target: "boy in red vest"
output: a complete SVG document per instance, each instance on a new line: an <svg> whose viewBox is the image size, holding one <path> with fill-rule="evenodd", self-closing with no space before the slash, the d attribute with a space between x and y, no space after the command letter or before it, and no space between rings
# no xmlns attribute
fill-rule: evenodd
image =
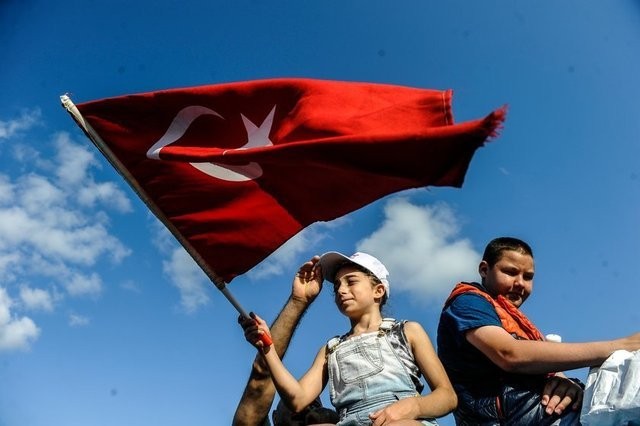
<svg viewBox="0 0 640 426"><path fill-rule="evenodd" d="M566 378L560 371L599 365L613 352L620 349L632 351L640 348L640 332L626 338L608 341L579 343L558 343L546 341L538 330L519 309L532 292L534 265L532 250L527 243L515 238L503 237L492 240L487 246L479 266L481 283L461 283L456 286L445 303L438 327L438 354L457 393L459 403L454 415L457 425L578 425L584 386L577 380Z"/></svg>

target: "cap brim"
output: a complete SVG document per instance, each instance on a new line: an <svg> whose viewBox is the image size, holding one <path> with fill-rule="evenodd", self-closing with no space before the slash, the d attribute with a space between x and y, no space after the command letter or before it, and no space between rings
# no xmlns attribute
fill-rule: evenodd
<svg viewBox="0 0 640 426"><path fill-rule="evenodd" d="M335 276L339 268L346 263L354 263L349 257L342 254L338 252L328 252L321 255L319 262L322 270L323 278L330 282L334 282Z"/></svg>

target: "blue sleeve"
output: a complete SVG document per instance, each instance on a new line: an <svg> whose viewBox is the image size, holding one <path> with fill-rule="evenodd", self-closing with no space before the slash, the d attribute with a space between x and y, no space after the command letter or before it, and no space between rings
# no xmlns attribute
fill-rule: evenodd
<svg viewBox="0 0 640 426"><path fill-rule="evenodd" d="M501 327L502 324L493 306L482 296L470 293L472 294L463 294L455 298L454 300L445 311L445 315L449 317L447 323L455 328L455 333L460 340L463 337L466 331L488 325Z"/></svg>

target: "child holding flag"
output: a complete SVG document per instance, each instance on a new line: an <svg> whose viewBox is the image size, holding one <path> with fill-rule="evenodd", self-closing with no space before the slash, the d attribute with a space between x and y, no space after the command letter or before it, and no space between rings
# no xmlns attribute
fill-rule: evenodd
<svg viewBox="0 0 640 426"><path fill-rule="evenodd" d="M340 415L339 425L436 425L434 418L446 415L456 407L457 400L451 384L427 334L417 322L397 321L382 317L381 310L389 295L388 271L378 259L365 253L356 253L350 257L336 252L329 252L320 257L316 256L301 266L297 275L298 280L323 282L324 277L334 284L335 302L338 308L350 321L350 329L346 334L332 339L321 347L311 367L298 382L283 365L272 345L265 347L260 340L261 334L270 332L266 324L260 317L241 320L246 339L260 351L268 366L280 398L295 411L302 409L319 396L329 382L331 401ZM420 380L423 374L432 391L423 397L420 392L424 387Z"/></svg>

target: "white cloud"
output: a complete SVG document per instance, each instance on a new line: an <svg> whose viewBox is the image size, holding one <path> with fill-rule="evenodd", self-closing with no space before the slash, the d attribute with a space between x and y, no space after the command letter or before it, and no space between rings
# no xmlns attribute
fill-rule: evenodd
<svg viewBox="0 0 640 426"><path fill-rule="evenodd" d="M92 207L99 202L106 204L110 204L113 208L120 212L130 212L132 209L130 201L118 187L113 182L107 182L98 184L91 182L89 186L80 188L78 192L78 201L81 205Z"/></svg>
<svg viewBox="0 0 640 426"><path fill-rule="evenodd" d="M5 288L0 287L0 351L7 351L19 349L28 349L31 343L37 339L41 331L30 318L26 317L17 318L10 312L14 302L7 293Z"/></svg>
<svg viewBox="0 0 640 426"><path fill-rule="evenodd" d="M109 213L131 211L131 205L125 192L120 190L116 182L97 180L92 173L101 166L94 153L86 146L74 143L66 132L54 135L50 144L33 141L26 145L15 138L21 132L27 131L40 121L40 112L23 113L19 119L11 121L0 121L0 140L14 138L10 145L12 158L2 157L7 167L0 175L0 281L3 285L0 297L0 350L27 348L41 332L32 319L17 314L16 310L28 310L52 312L66 301L65 296L79 297L84 296L98 297L104 288L100 270L104 259L117 263L132 252L109 229ZM88 320L78 315L70 319L71 325L84 325Z"/></svg>
<svg viewBox="0 0 640 426"><path fill-rule="evenodd" d="M135 293L142 293L142 289L138 283L132 280L126 280L120 284L121 285L119 286L125 290Z"/></svg>
<svg viewBox="0 0 640 426"><path fill-rule="evenodd" d="M68 322L71 327L80 327L89 325L90 321L88 317L80 315L74 313L70 313L72 314L69 314Z"/></svg>
<svg viewBox="0 0 640 426"><path fill-rule="evenodd" d="M280 275L293 269L297 265L293 265L298 254L308 249L310 243L316 235L322 235L313 229L306 228L290 239L256 267L247 273L248 277L255 280L263 279L268 277Z"/></svg>
<svg viewBox="0 0 640 426"><path fill-rule="evenodd" d="M1 249L1 242L0 245L0 281L5 282L9 282L14 281L17 271L15 270L16 266L22 264L22 257L21 253L13 252L3 252Z"/></svg>
<svg viewBox="0 0 640 426"><path fill-rule="evenodd" d="M357 250L367 252L381 259L390 271L391 297L395 291L407 291L423 302L441 304L453 285L462 280L470 280L477 276L477 266L481 255L474 250L470 241L458 236L460 226L454 212L445 204L430 206L422 206L414 205L402 198L394 198L385 205L385 219L380 228L357 244Z"/></svg>
<svg viewBox="0 0 640 426"><path fill-rule="evenodd" d="M85 222L88 218L79 217L73 219L74 212L65 212L63 208L47 208L45 204L42 211L32 211L24 205L5 207L0 206L0 246L28 247L46 256L52 257L78 264L93 265L101 255L108 254L116 263L131 252L115 238L110 235L104 225L97 223L69 223L73 222ZM59 215L54 214L59 211Z"/></svg>
<svg viewBox="0 0 640 426"><path fill-rule="evenodd" d="M26 210L31 213L36 213L40 210L44 210L61 206L65 204L65 194L61 188L57 187L49 180L43 176L33 174L29 174L22 177L19 181L17 187L19 194L19 204Z"/></svg>
<svg viewBox="0 0 640 426"><path fill-rule="evenodd" d="M302 253L307 252L309 248L319 244L320 242L328 237L328 230L339 226L348 220L343 218L328 222L319 222L311 225L301 231L280 247L267 258L247 273L247 275L250 279L255 280L291 273L299 267L298 263L298 256Z"/></svg>
<svg viewBox="0 0 640 426"><path fill-rule="evenodd" d="M178 242L168 229L156 216L149 212L148 216L150 223L149 227L152 234L151 242L162 254L168 255L173 253Z"/></svg>
<svg viewBox="0 0 640 426"><path fill-rule="evenodd" d="M163 271L172 285L178 289L180 296L180 306L186 313L193 313L210 302L211 281L201 268L178 242L164 224L149 212L150 230L153 234L152 243L161 254L169 258L163 261Z"/></svg>
<svg viewBox="0 0 640 426"><path fill-rule="evenodd" d="M125 195L111 182L96 183L88 173L88 168L96 164L92 154L84 148L72 143L67 135L61 134L56 137L55 145L58 149L55 160L48 169L59 177L58 182L51 177L33 170L18 177L13 181L7 175L0 175L0 259L6 259L9 254L18 252L25 261L37 256L47 259L51 265L62 262L83 266L92 266L103 256L109 256L115 263L120 261L131 252L115 237L110 234L107 228L106 214L102 211L93 209L98 201L119 211L127 211L130 207ZM9 273L7 262L0 261L0 275ZM81 195L89 193L96 188L96 194L91 201ZM11 264L15 269L25 266ZM34 167L31 163L25 162L29 167ZM20 157L18 161L27 160Z"/></svg>
<svg viewBox="0 0 640 426"><path fill-rule="evenodd" d="M62 132L56 135L54 143L57 149L57 165L55 173L63 186L79 186L86 182L90 167L99 165L93 154L89 150L83 146L73 143L67 133Z"/></svg>
<svg viewBox="0 0 640 426"><path fill-rule="evenodd" d="M8 176L0 174L0 204L4 204L13 202L15 195L14 186L11 182Z"/></svg>
<svg viewBox="0 0 640 426"><path fill-rule="evenodd" d="M19 118L13 120L5 121L0 120L0 139L7 139L13 136L19 132L27 130L39 122L41 115L40 110L34 110L30 111L24 111Z"/></svg>
<svg viewBox="0 0 640 426"><path fill-rule="evenodd" d="M102 290L102 280L98 274L94 273L87 275L80 273L75 273L62 284L71 296L96 296L100 294Z"/></svg>
<svg viewBox="0 0 640 426"><path fill-rule="evenodd" d="M54 310L54 303L52 295L49 291L38 288L33 288L26 286L22 286L20 289L20 297L26 308L33 310L38 310L50 312Z"/></svg>
<svg viewBox="0 0 640 426"><path fill-rule="evenodd" d="M17 143L12 145L12 154L16 162L23 164L27 167L50 171L54 169L54 165L50 156L39 151L34 146Z"/></svg>
<svg viewBox="0 0 640 426"><path fill-rule="evenodd" d="M76 193L78 203L83 206L94 207L97 202L123 213L132 211L131 203L122 190L112 182L96 183L90 172L91 167L100 167L100 163L96 159L93 153L86 147L73 143L67 133L62 132L56 135L55 142L57 149L57 164L55 172L61 187Z"/></svg>
<svg viewBox="0 0 640 426"><path fill-rule="evenodd" d="M208 284L209 280L202 270L185 250L181 246L174 249L173 253L168 261L163 261L163 271L170 279L173 285L177 287L180 293L180 303L183 309L187 312L192 313L209 302L209 291Z"/></svg>

